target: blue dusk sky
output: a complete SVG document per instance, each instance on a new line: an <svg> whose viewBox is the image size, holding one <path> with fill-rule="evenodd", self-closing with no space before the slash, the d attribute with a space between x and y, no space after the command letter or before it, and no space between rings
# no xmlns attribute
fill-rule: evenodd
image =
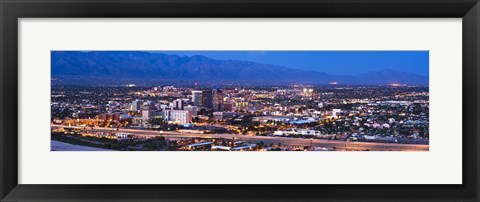
<svg viewBox="0 0 480 202"><path fill-rule="evenodd" d="M429 51L151 51L167 54L173 54L181 56L186 56L201 55L219 60L242 60L274 65L278 65L305 70L314 70L320 72L324 72L336 75L357 75L363 73L382 70L389 69L412 73L429 77Z"/></svg>

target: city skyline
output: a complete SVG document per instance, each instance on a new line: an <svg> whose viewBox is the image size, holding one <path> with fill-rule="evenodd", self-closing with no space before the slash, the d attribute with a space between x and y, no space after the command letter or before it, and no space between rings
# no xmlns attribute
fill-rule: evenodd
<svg viewBox="0 0 480 202"><path fill-rule="evenodd" d="M52 51L51 113L51 151L253 151L429 151L429 95L428 78L391 69L354 76L335 76L330 74L238 60L218 60L203 56L182 56L141 51ZM388 60L398 57L396 52L384 52L391 55L381 60ZM311 60L312 55L294 61L299 62ZM353 63L350 57L344 57L343 60ZM105 85L108 81L114 81L116 85ZM413 59L410 63L423 63ZM298 54L290 51L282 53Z"/></svg>

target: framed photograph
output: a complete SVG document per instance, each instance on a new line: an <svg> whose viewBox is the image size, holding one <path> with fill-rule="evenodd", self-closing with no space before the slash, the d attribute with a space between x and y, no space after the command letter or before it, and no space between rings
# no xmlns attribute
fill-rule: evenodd
<svg viewBox="0 0 480 202"><path fill-rule="evenodd" d="M293 1L289 0L257 1L176 0L118 1L58 0L18 1L3 0L0 5L1 20L0 163L1 201L316 201L478 201L479 175L479 41L480 5L477 0L352 1L338 0Z"/></svg>

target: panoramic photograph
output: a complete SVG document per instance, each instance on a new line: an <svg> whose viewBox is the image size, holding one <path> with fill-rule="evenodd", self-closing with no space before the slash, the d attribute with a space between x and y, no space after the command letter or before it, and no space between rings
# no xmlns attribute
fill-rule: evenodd
<svg viewBox="0 0 480 202"><path fill-rule="evenodd" d="M299 50L291 51L264 50L260 51L184 51L156 50L134 51L51 51L51 151L259 151L377 151L429 151L429 51L303 51Z"/></svg>

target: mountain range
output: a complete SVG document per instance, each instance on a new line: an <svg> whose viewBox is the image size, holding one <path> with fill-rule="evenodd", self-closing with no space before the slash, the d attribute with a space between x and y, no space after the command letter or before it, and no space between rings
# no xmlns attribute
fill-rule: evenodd
<svg viewBox="0 0 480 202"><path fill-rule="evenodd" d="M269 82L292 84L327 84L331 82L336 82L340 84L377 85L396 83L414 85L428 85L428 77L390 69L386 69L375 72L367 72L354 76L341 76L328 74L324 72L304 70L289 67L236 60L218 60L199 55L193 56L182 56L142 51L51 51L51 72L52 78L59 77L66 78L71 77L137 79L156 79L178 81L240 82L260 83Z"/></svg>

